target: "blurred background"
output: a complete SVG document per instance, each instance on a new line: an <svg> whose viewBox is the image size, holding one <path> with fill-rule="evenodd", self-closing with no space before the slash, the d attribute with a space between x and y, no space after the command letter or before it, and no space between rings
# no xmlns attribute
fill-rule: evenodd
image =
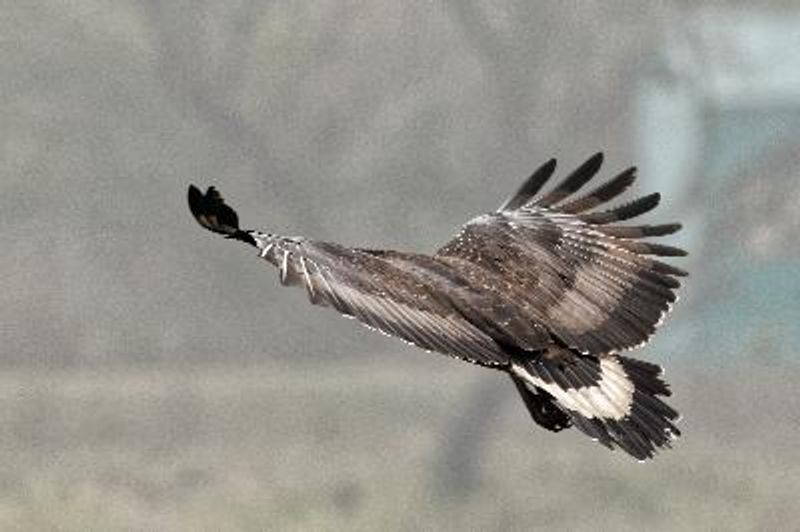
<svg viewBox="0 0 800 532"><path fill-rule="evenodd" d="M4 1L0 7L0 530L590 530L787 530L800 528L800 393L800 326L800 143L800 8L795 1L688 2L478 0L386 2L157 1L134 0ZM649 221L684 221L685 231L670 240L692 253L675 263L691 271L680 302L660 334L636 355L666 366L685 437L647 465L601 447L573 430L555 435L535 427L504 376L413 349L307 304L303 291L280 289L274 273L250 251L201 231L189 214L185 199L187 184L216 185L239 211L243 226L364 246L433 251L472 216L495 209L536 166L555 155L565 171L600 149L607 153L605 175L639 164L638 193L660 190L666 199Z"/></svg>

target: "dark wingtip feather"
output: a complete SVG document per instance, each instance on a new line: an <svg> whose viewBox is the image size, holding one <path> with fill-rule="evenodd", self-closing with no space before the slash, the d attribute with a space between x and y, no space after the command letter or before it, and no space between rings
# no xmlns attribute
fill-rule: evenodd
<svg viewBox="0 0 800 532"><path fill-rule="evenodd" d="M640 198L642 205L644 209L646 209L641 212L646 212L654 208L660 204L662 197L660 192L656 192Z"/></svg>
<svg viewBox="0 0 800 532"><path fill-rule="evenodd" d="M602 165L604 158L604 152L598 151L587 159L581 166L580 168L593 174L597 172Z"/></svg>
<svg viewBox="0 0 800 532"><path fill-rule="evenodd" d="M620 220L628 219L648 212L658 206L662 198L660 192L656 192L637 199L615 210L618 214Z"/></svg>
<svg viewBox="0 0 800 532"><path fill-rule="evenodd" d="M681 248L659 244L653 243L648 243L648 254L660 256L665 256L680 257L687 256L688 252Z"/></svg>
<svg viewBox="0 0 800 532"><path fill-rule="evenodd" d="M548 207L557 204L576 192L592 178L599 170L602 165L604 157L603 152L597 152L583 163L552 190L535 202L535 205L541 207Z"/></svg>
<svg viewBox="0 0 800 532"><path fill-rule="evenodd" d="M668 224L665 224L646 226L645 231L645 236L663 236L675 233L681 230L683 226L681 223L672 223Z"/></svg>
<svg viewBox="0 0 800 532"><path fill-rule="evenodd" d="M225 235L226 237L241 240L254 245L256 244L252 237L246 232L240 230L236 211L226 204L220 194L215 187L210 186L204 195L195 185L190 185L188 189L188 201L190 210L198 223L203 227L213 232Z"/></svg>
<svg viewBox="0 0 800 532"><path fill-rule="evenodd" d="M615 245L619 247L640 255L649 255L662 256L679 257L688 255L686 251L680 248L654 243L623 239L616 241Z"/></svg>
<svg viewBox="0 0 800 532"><path fill-rule="evenodd" d="M649 195L638 198L621 206L605 211L579 215L580 219L587 223L601 225L617 221L630 219L645 213L655 208L660 203L661 197L660 193L656 192Z"/></svg>
<svg viewBox="0 0 800 532"><path fill-rule="evenodd" d="M684 270L668 264L658 261L653 261L651 266L654 272L673 276L684 277L688 276L688 272Z"/></svg>
<svg viewBox="0 0 800 532"><path fill-rule="evenodd" d="M557 163L556 158L552 158L532 173L532 174L523 184L497 211L509 211L517 209L523 206L530 201L554 173Z"/></svg>
<svg viewBox="0 0 800 532"><path fill-rule="evenodd" d="M203 195L201 191L194 185L190 183L188 190L188 201L190 210L196 218L201 211L201 206Z"/></svg>
<svg viewBox="0 0 800 532"><path fill-rule="evenodd" d="M631 226L603 226L597 229L606 235L618 238L640 239L641 238L665 236L678 232L683 226L678 223L672 224L653 225Z"/></svg>
<svg viewBox="0 0 800 532"><path fill-rule="evenodd" d="M566 204L559 207L560 211L571 214L581 213L607 202L621 194L631 186L636 179L636 166L628 168L607 182L581 197Z"/></svg>

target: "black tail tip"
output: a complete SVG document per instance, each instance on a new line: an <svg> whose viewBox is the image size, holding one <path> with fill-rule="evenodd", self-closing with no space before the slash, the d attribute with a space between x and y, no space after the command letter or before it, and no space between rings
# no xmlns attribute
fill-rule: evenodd
<svg viewBox="0 0 800 532"><path fill-rule="evenodd" d="M600 358L564 349L551 349L544 356L515 367L512 377L534 421L554 432L573 425L594 440L611 449L619 448L638 460L652 459L659 450L668 448L681 433L675 425L679 418L678 412L659 398L672 395L668 385L663 379L661 367L655 364L614 354L608 354Z"/></svg>
<svg viewBox="0 0 800 532"><path fill-rule="evenodd" d="M659 450L667 449L682 434L675 424L680 418L679 413L660 399L659 396L668 397L672 395L669 386L662 378L663 372L661 367L655 364L622 356L616 357L634 388L630 409L627 415L619 419L609 419L600 417L588 418L576 413L572 416L577 428L608 448L618 447L640 461L654 458Z"/></svg>

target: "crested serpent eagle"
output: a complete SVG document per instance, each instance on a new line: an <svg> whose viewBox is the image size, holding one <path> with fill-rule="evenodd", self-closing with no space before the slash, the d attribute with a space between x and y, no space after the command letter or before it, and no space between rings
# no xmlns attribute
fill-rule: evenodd
<svg viewBox="0 0 800 532"><path fill-rule="evenodd" d="M429 351L433 351L508 374L534 421L549 430L558 431L573 426L609 448L619 447L639 460L650 458L680 434L675 425L679 413L660 399L671 394L659 366L621 354L646 343L669 311L685 271L653 257L686 255L682 249L641 240L676 233L681 224L639 225L619 224L656 208L661 196L655 193L612 207L603 206L629 188L636 178L635 167L626 170L581 196L576 193L598 173L604 157L599 152L546 192L539 193L556 169L555 159L543 164L497 211L479 216L466 223L455 237L432 255L396 251L345 247L339 244L240 229L237 214L212 186L205 193L190 185L187 198L194 217L205 228L256 247L259 257L277 267L282 285L303 285L312 304L330 307L373 328Z"/></svg>

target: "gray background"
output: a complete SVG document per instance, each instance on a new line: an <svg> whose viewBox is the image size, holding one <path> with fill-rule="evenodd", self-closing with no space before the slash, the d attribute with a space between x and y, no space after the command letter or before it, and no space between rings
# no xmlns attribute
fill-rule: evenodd
<svg viewBox="0 0 800 532"><path fill-rule="evenodd" d="M798 526L800 399L797 394L800 305L799 260L800 7L794 2L652 2L411 1L407 2L6 1L0 1L0 436L0 529L81 530L534 529L791 529ZM671 240L692 252L678 263L692 272L676 310L653 343L636 354L666 366L685 434L673 450L644 465L600 447L574 431L553 435L535 427L503 376L416 350L307 304L302 291L279 288L274 274L250 250L200 231L185 206L187 184L216 185L239 211L243 226L364 246L433 251L473 215L492 210L539 164L556 155L564 172L599 150L606 151L606 175L635 162L641 169L637 192L663 191L666 199L651 220L683 220L687 230Z"/></svg>

